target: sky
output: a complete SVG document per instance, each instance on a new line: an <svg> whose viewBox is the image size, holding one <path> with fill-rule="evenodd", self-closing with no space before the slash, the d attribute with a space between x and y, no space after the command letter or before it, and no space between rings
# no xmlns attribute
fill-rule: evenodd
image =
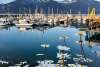
<svg viewBox="0 0 100 67"><path fill-rule="evenodd" d="M8 3L14 0L0 0L0 3ZM63 1L61 0L55 0L58 1ZM96 0L99 1L100 1L100 0Z"/></svg>

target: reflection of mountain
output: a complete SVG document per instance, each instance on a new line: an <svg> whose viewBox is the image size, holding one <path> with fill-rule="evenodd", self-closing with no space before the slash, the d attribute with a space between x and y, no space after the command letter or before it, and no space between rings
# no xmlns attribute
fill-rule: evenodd
<svg viewBox="0 0 100 67"><path fill-rule="evenodd" d="M21 11L19 12L21 13L25 12L23 11L28 12L29 8L33 11L31 12L34 12L36 8L37 5L39 7L37 8L42 8L46 14L48 12L48 8L52 9L53 8L54 8L54 12L57 12L57 8L58 8L60 12L62 10L63 11L67 10L66 11L68 10L68 12L71 8L73 13L78 13L79 9L80 11L81 9L82 13L87 13L88 6L89 7L95 7L98 13L100 13L99 10L100 12L100 2L95 1L91 0L87 0L89 1L85 0L84 1L82 0L78 0L77 2L71 3L66 3L68 4L64 3L59 3L55 1L51 0L45 2L41 0L42 1L34 0L17 0L10 3L6 4L1 4L0 7L0 13L7 13L8 9L10 11L8 12L14 13L18 13L20 8Z"/></svg>

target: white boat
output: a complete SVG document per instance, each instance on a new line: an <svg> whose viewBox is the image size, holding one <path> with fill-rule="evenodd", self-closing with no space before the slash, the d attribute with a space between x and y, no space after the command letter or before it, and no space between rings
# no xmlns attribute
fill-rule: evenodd
<svg viewBox="0 0 100 67"><path fill-rule="evenodd" d="M31 23L27 23L27 20L25 19L21 19L17 22L20 22L14 25L19 26L31 26L33 24Z"/></svg>
<svg viewBox="0 0 100 67"><path fill-rule="evenodd" d="M7 20L4 18L0 18L0 26L3 26L7 24Z"/></svg>
<svg viewBox="0 0 100 67"><path fill-rule="evenodd" d="M11 19L9 18L0 18L0 25L5 25L10 24Z"/></svg>
<svg viewBox="0 0 100 67"><path fill-rule="evenodd" d="M0 23L0 26L5 26L7 24L3 23Z"/></svg>
<svg viewBox="0 0 100 67"><path fill-rule="evenodd" d="M33 24L14 24L17 26L31 26Z"/></svg>

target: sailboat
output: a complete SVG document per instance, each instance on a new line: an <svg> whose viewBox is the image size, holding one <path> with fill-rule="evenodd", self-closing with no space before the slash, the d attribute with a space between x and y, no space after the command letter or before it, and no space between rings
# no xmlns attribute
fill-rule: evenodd
<svg viewBox="0 0 100 67"><path fill-rule="evenodd" d="M0 26L5 26L6 25L5 20L4 18L0 18Z"/></svg>
<svg viewBox="0 0 100 67"><path fill-rule="evenodd" d="M28 18L24 16L20 16L20 15L19 13L18 21L19 22L14 25L19 26L30 26L34 23L30 23L30 19L29 21ZM26 15L26 14L25 13L25 15Z"/></svg>

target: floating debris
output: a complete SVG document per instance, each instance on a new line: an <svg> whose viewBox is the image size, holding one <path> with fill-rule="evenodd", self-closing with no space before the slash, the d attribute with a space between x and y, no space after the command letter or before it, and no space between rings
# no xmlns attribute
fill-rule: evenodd
<svg viewBox="0 0 100 67"><path fill-rule="evenodd" d="M96 54L97 57L100 57L100 51L91 51Z"/></svg>
<svg viewBox="0 0 100 67"><path fill-rule="evenodd" d="M62 59L63 58L70 59L71 57L70 58L71 55L67 53L63 54L64 53L57 53L57 58Z"/></svg>
<svg viewBox="0 0 100 67"><path fill-rule="evenodd" d="M36 56L42 56L46 54L44 54L36 54Z"/></svg>
<svg viewBox="0 0 100 67"><path fill-rule="evenodd" d="M58 64L53 64L54 61L52 60L45 60L43 61L38 61L39 65L37 66L34 67L57 67Z"/></svg>
<svg viewBox="0 0 100 67"><path fill-rule="evenodd" d="M81 63L89 63L94 61L88 58L80 57L78 58L73 58L74 61Z"/></svg>
<svg viewBox="0 0 100 67"><path fill-rule="evenodd" d="M51 46L48 44L42 44L41 47L45 48L49 48Z"/></svg>
<svg viewBox="0 0 100 67"><path fill-rule="evenodd" d="M66 51L70 50L70 48L66 46L64 46L60 45L56 47L60 50L62 50Z"/></svg>
<svg viewBox="0 0 100 67"><path fill-rule="evenodd" d="M26 61L22 62L19 63L21 64L26 64L28 62Z"/></svg>
<svg viewBox="0 0 100 67"><path fill-rule="evenodd" d="M68 36L65 35L58 38L61 40L66 39L68 39Z"/></svg>
<svg viewBox="0 0 100 67"><path fill-rule="evenodd" d="M16 64L13 66L8 66L11 67L29 67L30 65L26 62L28 61L24 61L22 62L18 63L20 64Z"/></svg>
<svg viewBox="0 0 100 67"><path fill-rule="evenodd" d="M87 67L89 66L78 64L68 64L69 67Z"/></svg>
<svg viewBox="0 0 100 67"><path fill-rule="evenodd" d="M3 64L8 64L10 62L0 60L0 63Z"/></svg>
<svg viewBox="0 0 100 67"><path fill-rule="evenodd" d="M100 57L100 51L97 51L95 52L98 57Z"/></svg>

